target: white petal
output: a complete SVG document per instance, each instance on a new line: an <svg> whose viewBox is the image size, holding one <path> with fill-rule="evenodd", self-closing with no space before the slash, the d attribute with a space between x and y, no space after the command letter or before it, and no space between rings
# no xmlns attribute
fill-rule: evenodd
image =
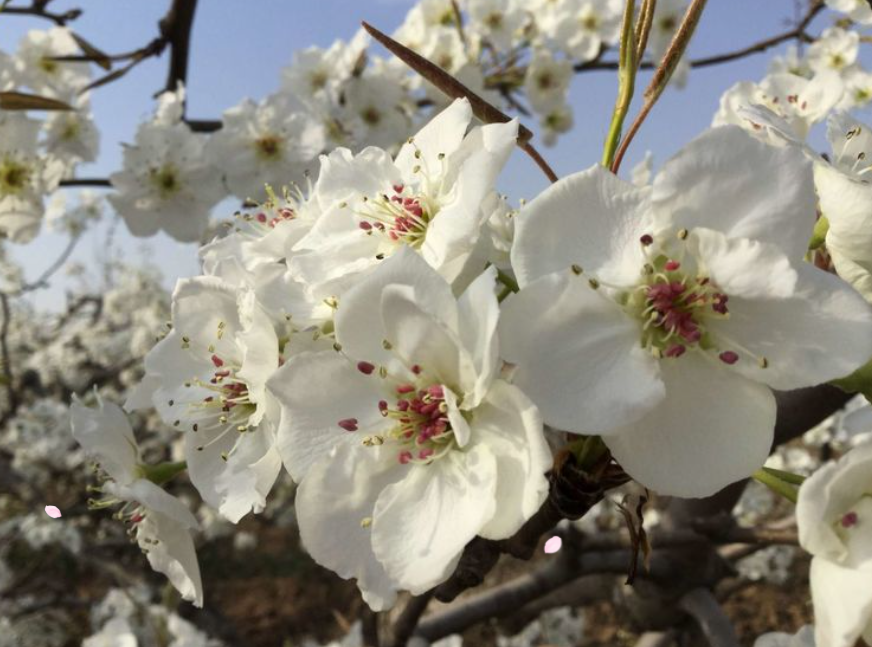
<svg viewBox="0 0 872 647"><path fill-rule="evenodd" d="M466 544L474 538L495 513L496 461L492 453L482 444L463 451L457 449L428 465L410 465L403 480L387 486L378 498L373 516L372 537L373 551L389 575L403 588L417 595L444 581L453 571Z"/></svg>
<svg viewBox="0 0 872 647"><path fill-rule="evenodd" d="M857 502L863 494L872 491L872 443L866 443L851 450L838 461L825 465L809 477L800 487L796 513L800 542L803 548L814 555L818 555L828 559L841 561L848 557L847 547L834 530L834 526Z"/></svg>
<svg viewBox="0 0 872 647"><path fill-rule="evenodd" d="M549 483L545 475L552 465L552 455L544 436L541 416L535 406L518 388L499 379L493 386L484 401L473 413L472 436L474 443L485 444L497 460L497 484L496 491L497 513L478 533L483 537L496 540L511 537L541 507L548 495Z"/></svg>
<svg viewBox="0 0 872 647"><path fill-rule="evenodd" d="M564 178L549 187L520 211L515 220L516 232L510 260L522 287L543 276L576 264L594 274L617 259L638 256L638 264L627 261L631 274L625 278L632 281L636 279L644 261L639 240L646 231L646 221L643 215L648 190L638 188L621 180L597 164L588 170ZM620 276L600 277L620 281Z"/></svg>
<svg viewBox="0 0 872 647"><path fill-rule="evenodd" d="M447 385L461 398L474 391L478 376L471 356L461 344L458 334L422 307L428 296L419 292L411 286L389 285L382 292L382 314L385 337L393 347L392 352L403 360L406 367L417 365L422 369L422 375L439 383Z"/></svg>
<svg viewBox="0 0 872 647"><path fill-rule="evenodd" d="M736 237L729 238L720 232L705 228L695 228L687 239L687 244L703 262L710 278L726 294L732 297L780 299L793 295L798 278L789 260L780 248L768 243Z"/></svg>
<svg viewBox="0 0 872 647"><path fill-rule="evenodd" d="M355 578L365 600L373 610L379 611L391 608L395 602L397 585L387 574L379 561L375 557L371 546L372 528L363 527L362 521L373 517L376 500L384 488L404 475L395 455L383 446L367 448L360 445L342 445L313 464L297 490L295 502L302 543L315 561L346 579Z"/></svg>
<svg viewBox="0 0 872 647"><path fill-rule="evenodd" d="M347 442L359 444L365 434L384 427L386 423L378 408L378 402L383 397L382 380L377 374L364 375L345 357L334 351L303 353L292 358L269 380L268 387L281 405L281 419L277 434L279 451L285 466L293 479L299 482L313 464L329 453L334 445ZM358 421L359 432L351 433L340 427L337 422L352 418Z"/></svg>
<svg viewBox="0 0 872 647"><path fill-rule="evenodd" d="M178 499L147 479L138 479L131 484L124 486L115 486L121 498L137 501L150 510L155 511L189 529L196 529L200 526L197 520L186 506Z"/></svg>
<svg viewBox="0 0 872 647"><path fill-rule="evenodd" d="M137 525L137 539L143 549L147 551L147 559L154 570L163 573L184 598L198 607L203 607L203 591L200 573L193 541L189 532L184 526L157 512L149 512ZM157 541L144 542L148 539Z"/></svg>
<svg viewBox="0 0 872 647"><path fill-rule="evenodd" d="M449 186L453 185L451 202L442 207L429 226L421 251L423 257L449 281L453 281L462 266L461 261L471 254L479 238L481 229L490 214L482 209L482 204L494 189L494 184L514 147L517 136L517 121L506 124L493 124L474 129L466 138L461 147L446 163L457 173L456 179L449 177L442 180ZM450 263L455 271L447 272Z"/></svg>
<svg viewBox="0 0 872 647"><path fill-rule="evenodd" d="M763 464L771 449L776 411L775 399L769 388L728 371L699 354L690 353L677 359L661 361L663 379L666 384L666 398L656 409L636 423L620 429L603 439L619 463L639 483L663 495L702 497L713 494L729 484L749 476Z"/></svg>
<svg viewBox="0 0 872 647"><path fill-rule="evenodd" d="M225 464L225 468L216 479L215 489L223 498L217 511L234 524L250 512L257 514L262 511L266 504L266 499L280 473L282 462L280 454L275 446L272 433L263 422L257 430L243 435L237 439L237 444Z"/></svg>
<svg viewBox="0 0 872 647"><path fill-rule="evenodd" d="M816 640L818 645L829 647L853 647L872 619L872 570L862 570L848 569L820 557L815 557L812 561L810 572L810 581L815 612Z"/></svg>
<svg viewBox="0 0 872 647"><path fill-rule="evenodd" d="M336 338L343 348L343 352L357 360L367 361L377 365L389 364L394 356L384 348L383 342L386 337L381 310L382 294L386 286L394 284L413 286L419 294L426 295L428 312L437 313L446 324L457 329L457 304L449 286L421 257L410 248L403 246L400 250L382 263L377 270L346 293L342 298L334 318Z"/></svg>
<svg viewBox="0 0 872 647"><path fill-rule="evenodd" d="M138 461L138 450L131 425L121 408L112 403L105 402L98 397L98 408L94 409L83 406L76 398L70 408L72 433L77 442L84 448L86 453L96 457L103 468L114 480L121 484L129 484L135 477L136 465Z"/></svg>
<svg viewBox="0 0 872 647"><path fill-rule="evenodd" d="M804 255L813 229L816 213L811 164L799 150L792 147L778 148L766 145L735 126L722 126L708 131L690 143L665 164L654 181L651 199L656 210L673 221L676 226L690 229L701 226L718 230L730 237L739 237L759 240L779 246L791 260L800 260Z"/></svg>
<svg viewBox="0 0 872 647"><path fill-rule="evenodd" d="M356 155L344 148L336 149L329 155L321 156L321 169L314 193L324 209L328 209L338 202L347 200L355 194L376 195L400 180L400 176L388 153L377 148L368 147Z"/></svg>
<svg viewBox="0 0 872 647"><path fill-rule="evenodd" d="M477 378L473 394L464 401L464 407L468 409L477 405L488 389L500 365L497 329L500 313L500 309L495 290L496 269L491 267L479 276L458 299L459 323L459 332L462 345L470 354L476 369Z"/></svg>
<svg viewBox="0 0 872 647"><path fill-rule="evenodd" d="M397 155L395 162L396 167L402 171L404 177L413 176L412 169L418 165L432 173L441 167L440 154L448 156L455 152L462 142L473 116L471 106L468 99L458 99L437 115L413 137L413 142L405 144ZM420 151L420 157L416 158L417 151Z"/></svg>
<svg viewBox="0 0 872 647"><path fill-rule="evenodd" d="M803 263L795 266L798 276L796 293L792 297L783 299L755 299L731 298L728 304L730 313L729 320L712 321L710 328L720 345L729 348L728 340L732 340L758 357L766 357L767 368L761 368L757 360L737 349L740 359L732 368L751 378L777 389L792 389L815 385L848 375L867 362L872 355L872 308L847 284L835 276Z"/></svg>
<svg viewBox="0 0 872 647"><path fill-rule="evenodd" d="M508 362L517 365L513 381L540 408L545 423L556 428L581 433L603 433L638 420L660 402L665 395L656 360L640 347L641 327L612 301L589 287L585 276L576 276L568 270L562 274L548 275L529 285L504 302L499 330L501 354Z"/></svg>

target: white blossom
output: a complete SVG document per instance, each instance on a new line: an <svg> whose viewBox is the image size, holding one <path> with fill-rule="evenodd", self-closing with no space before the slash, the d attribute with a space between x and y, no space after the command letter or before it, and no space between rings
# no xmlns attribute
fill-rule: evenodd
<svg viewBox="0 0 872 647"><path fill-rule="evenodd" d="M51 60L55 57L82 54L68 28L64 27L55 27L48 30L31 30L21 40L16 58L17 83L30 87L37 94L53 97L69 98L86 86L91 78L90 68L86 63Z"/></svg>
<svg viewBox="0 0 872 647"><path fill-rule="evenodd" d="M98 396L97 409L88 408L75 401L71 406L72 434L87 452L96 457L109 479L101 486L105 497L93 503L98 508L121 506L118 514L131 526L131 530L153 569L164 574L184 598L201 607L203 603L203 594L198 563L190 531L198 526L196 519L180 501L146 478L140 464L139 450L125 413L117 405L103 402Z"/></svg>
<svg viewBox="0 0 872 647"><path fill-rule="evenodd" d="M385 151L369 147L356 156L346 149L339 149L321 159L321 171L316 190L323 212L311 231L295 247L296 254L287 260L289 268L322 298L341 295L353 279L374 268L386 257L407 246L416 250L450 282L462 275L479 238L482 227L489 214L481 208L515 143L518 122L488 125L466 132L473 117L469 101L459 100L437 116L405 145L394 159Z"/></svg>
<svg viewBox="0 0 872 647"><path fill-rule="evenodd" d="M812 555L810 579L815 612L815 633L817 644L829 647L852 647L861 636L868 643L872 637L872 571L872 464L872 444L865 444L851 450L838 461L829 463L806 480L800 488L796 514L801 546Z"/></svg>
<svg viewBox="0 0 872 647"><path fill-rule="evenodd" d="M203 276L179 281L173 294L172 307L172 330L145 358L145 377L127 401L127 409L153 406L166 424L185 433L185 453L191 480L205 501L234 523L250 512L260 512L279 473L281 462L274 445L277 408L265 388L266 379L280 366L280 346L272 323L250 290L237 289L215 277Z"/></svg>
<svg viewBox="0 0 872 647"><path fill-rule="evenodd" d="M269 382L283 408L278 442L287 469L300 484L295 501L303 544L316 561L345 578L356 578L364 598L374 610L392 607L398 588L420 594L446 579L453 572L464 546L477 535L496 540L511 536L542 504L549 488L544 474L552 462L538 412L520 390L500 379L496 327L499 309L494 290L494 270L483 273L458 300L448 284L410 249L403 249L345 295L335 318L336 339L341 349L293 356Z"/></svg>
<svg viewBox="0 0 872 647"><path fill-rule="evenodd" d="M257 103L247 99L237 106L224 112L221 129L210 138L206 153L212 164L222 173L231 192L242 200L262 198L265 185L280 186L303 181L304 174L326 145L323 126L307 111L284 94L274 94Z"/></svg>
<svg viewBox="0 0 872 647"><path fill-rule="evenodd" d="M705 132L663 167L650 190L632 187L598 166L558 181L519 214L512 262L522 291L504 302L500 331L506 360L517 366L514 381L541 408L546 425L579 433L601 434L617 460L639 482L663 494L704 497L760 468L770 450L775 419L775 402L770 388L789 389L821 383L850 373L872 357L872 310L844 281L803 262L815 215L810 163L793 149L768 147L731 126Z"/></svg>

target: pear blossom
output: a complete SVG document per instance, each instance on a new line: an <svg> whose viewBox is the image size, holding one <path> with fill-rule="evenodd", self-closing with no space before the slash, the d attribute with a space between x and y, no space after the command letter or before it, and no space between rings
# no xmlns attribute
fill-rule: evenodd
<svg viewBox="0 0 872 647"><path fill-rule="evenodd" d="M315 189L323 212L309 233L298 242L287 264L298 278L323 298L339 297L353 278L373 269L396 251L407 246L417 250L425 260L451 282L461 275L477 243L482 227L489 214L481 208L514 145L517 132L517 122L480 126L466 133L473 116L469 102L462 98L438 115L403 147L394 160L386 151L370 147L355 156L348 149L339 149L321 159L321 172Z"/></svg>
<svg viewBox="0 0 872 647"><path fill-rule="evenodd" d="M852 20L862 25L867 25L872 24L872 9L867 0L824 0L827 6L836 11L844 13Z"/></svg>
<svg viewBox="0 0 872 647"><path fill-rule="evenodd" d="M96 159L99 148L99 133L89 111L89 105L87 97L82 95L75 102L76 110L55 112L48 116L43 126L44 138L43 144L47 153L63 162L66 168L65 174L70 177L77 163L84 162L92 162Z"/></svg>
<svg viewBox="0 0 872 647"><path fill-rule="evenodd" d="M434 34L441 32L456 31L457 23L457 16L451 0L422 0L411 8L407 14L403 23L393 34L393 38L404 45L419 52L425 41Z"/></svg>
<svg viewBox="0 0 872 647"><path fill-rule="evenodd" d="M839 73L853 65L857 60L859 52L860 35L856 31L848 30L837 27L832 27L823 31L820 37L809 47L807 56L809 65L813 71L818 72L830 70Z"/></svg>
<svg viewBox="0 0 872 647"><path fill-rule="evenodd" d="M55 27L48 30L31 30L21 40L16 58L16 69L18 83L29 87L38 94L51 97L68 98L84 88L90 80L92 74L87 63L51 60L55 57L81 54L80 50L69 29L65 27Z"/></svg>
<svg viewBox="0 0 872 647"><path fill-rule="evenodd" d="M206 230L210 209L225 196L219 172L211 166L205 152L206 136L192 132L184 122L166 116L167 111L180 118L179 102L170 94L172 100L164 100L155 119L139 126L134 144L125 146L122 170L111 175L110 180L117 193L110 195L108 199L124 220L133 235L141 237L151 236L161 229L177 240L184 242L198 241Z"/></svg>
<svg viewBox="0 0 872 647"><path fill-rule="evenodd" d="M43 195L55 189L63 174L63 166L58 160L40 155L37 150L37 145L40 123L18 112L3 112L0 116L0 231L14 242L25 243L33 239L39 230L44 210Z"/></svg>
<svg viewBox="0 0 872 647"><path fill-rule="evenodd" d="M854 65L842 72L842 80L844 84L844 93L842 99L836 106L836 110L845 111L867 106L872 99L872 73L862 68L858 65Z"/></svg>
<svg viewBox="0 0 872 647"><path fill-rule="evenodd" d="M554 35L555 41L561 49L578 61L584 62L594 59L603 47L612 45L618 42L620 34L621 19L623 12L623 3L619 0L566 0L560 3L558 10L558 26Z"/></svg>
<svg viewBox="0 0 872 647"><path fill-rule="evenodd" d="M806 480L800 487L796 514L801 546L812 555L810 579L815 612L815 634L817 643L829 647L852 647L861 637L868 643L872 637L872 588L868 585L872 577L872 452L872 444L867 443L851 450L836 462L829 463Z"/></svg>
<svg viewBox="0 0 872 647"><path fill-rule="evenodd" d="M799 630L795 635L784 633L769 633L761 636L754 642L754 647L815 647L814 627L806 625Z"/></svg>
<svg viewBox="0 0 872 647"><path fill-rule="evenodd" d="M500 332L504 358L515 366L514 382L541 408L545 424L568 431L601 435L617 460L635 480L663 494L704 497L760 468L769 452L775 420L775 401L770 389L792 389L817 384L851 373L872 356L872 310L847 283L802 261L816 216L810 161L792 149L768 147L734 126L705 132L664 165L650 189L633 187L597 166L559 181L524 208L517 219L512 261L521 291L504 302Z"/></svg>
<svg viewBox="0 0 872 647"><path fill-rule="evenodd" d="M546 114L558 107L565 105L568 88L574 73L572 64L566 60L558 60L547 50L543 48L538 48L533 51L530 63L527 68L524 83L525 94L531 106L537 112Z"/></svg>
<svg viewBox="0 0 872 647"><path fill-rule="evenodd" d="M197 520L181 502L144 476L138 449L131 426L122 410L117 405L103 402L98 396L96 409L86 407L76 400L71 406L71 426L73 435L86 452L96 457L109 479L102 486L103 498L93 503L94 507L103 508L121 506L118 514L127 523L153 569L166 575L185 600L189 600L199 607L203 605L203 593L198 564L190 531L198 527Z"/></svg>
<svg viewBox="0 0 872 647"><path fill-rule="evenodd" d="M829 164L822 160L815 164L815 184L819 196L821 210L829 223L826 238L827 250L839 275L853 286L872 303L872 187L869 183L869 173L872 168L872 129L844 113L834 113L828 121L827 135L833 151Z"/></svg>
<svg viewBox="0 0 872 647"><path fill-rule="evenodd" d="M743 110L750 106L763 106L785 121L796 140L805 141L812 126L824 120L843 97L844 85L838 74L831 72L819 72L810 80L791 74L778 74L767 76L761 83L740 82L725 92L720 101L720 107L713 120L712 126L731 124L741 126L756 136L765 138L768 132L755 127L744 115Z"/></svg>
<svg viewBox="0 0 872 647"><path fill-rule="evenodd" d="M797 45L791 44L786 49L783 54L775 56L770 62L769 67L769 75L786 74L791 74L807 78L814 76L814 73L809 64L807 57L802 53Z"/></svg>
<svg viewBox="0 0 872 647"><path fill-rule="evenodd" d="M574 118L572 108L567 104L563 104L551 110L540 119L540 125L542 128L542 137L543 143L547 146L551 146L555 145L559 134L563 134L571 130L574 124Z"/></svg>
<svg viewBox="0 0 872 647"><path fill-rule="evenodd" d="M239 105L224 112L221 129L212 136L206 148L206 153L213 165L221 171L231 192L242 200L262 197L265 185L279 186L301 181L311 161L317 158L325 146L325 134L323 125L285 94L275 94L258 103L246 99Z"/></svg>
<svg viewBox="0 0 872 647"><path fill-rule="evenodd" d="M309 98L328 97L332 100L337 100L343 82L353 75L364 61L365 51L369 41L369 35L362 28L349 43L338 39L327 50L317 47L310 47L296 52L290 65L282 71L282 90L305 101Z"/></svg>
<svg viewBox="0 0 872 647"><path fill-rule="evenodd" d="M499 52L509 52L531 17L520 0L477 0L469 3L468 10L470 25L472 30L491 45Z"/></svg>
<svg viewBox="0 0 872 647"><path fill-rule="evenodd" d="M477 535L495 540L511 536L539 508L547 495L551 458L536 408L519 389L500 378L496 330L499 308L495 293L495 269L483 272L457 300L448 283L411 249L403 248L345 295L335 317L336 350L295 355L270 379L269 386L283 407L278 440L286 468L299 483L296 506L302 541L315 560L345 578L356 578L365 600L375 611L392 607L398 588L420 594L446 579L453 571L466 544Z"/></svg>
<svg viewBox="0 0 872 647"><path fill-rule="evenodd" d="M411 131L410 102L407 91L396 73L396 69L386 65L370 67L358 76L349 80L344 89L345 102L342 111L343 123L357 133L354 140L374 146L389 148L408 137Z"/></svg>
<svg viewBox="0 0 872 647"><path fill-rule="evenodd" d="M275 446L275 427L279 409L265 388L267 380L280 364L280 346L273 324L250 290L236 288L215 277L202 276L179 281L173 294L171 331L144 357L145 376L126 404L127 409L154 407L165 423L185 432L185 454L191 480L205 501L234 524L249 512L260 512L280 470L281 462Z"/></svg>

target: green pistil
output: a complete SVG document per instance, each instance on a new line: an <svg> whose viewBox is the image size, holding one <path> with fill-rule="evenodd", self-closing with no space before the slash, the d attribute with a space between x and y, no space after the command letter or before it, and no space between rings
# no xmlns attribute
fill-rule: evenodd
<svg viewBox="0 0 872 647"><path fill-rule="evenodd" d="M181 189L181 184L179 183L177 170L172 164L168 164L158 169L152 169L150 174L152 183L158 191L162 199L167 199L178 193Z"/></svg>
<svg viewBox="0 0 872 647"><path fill-rule="evenodd" d="M23 164L7 156L0 164L0 195L19 195L26 188L30 181L32 171L29 166Z"/></svg>
<svg viewBox="0 0 872 647"><path fill-rule="evenodd" d="M282 142L278 137L272 136L266 136L257 140L255 144L256 156L263 161L274 161L282 158L283 152L283 147Z"/></svg>

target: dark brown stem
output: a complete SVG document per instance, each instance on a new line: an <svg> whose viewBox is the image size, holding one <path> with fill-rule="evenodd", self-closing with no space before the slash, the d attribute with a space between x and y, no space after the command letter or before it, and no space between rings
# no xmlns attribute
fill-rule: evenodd
<svg viewBox="0 0 872 647"><path fill-rule="evenodd" d="M197 0L173 0L173 4L165 17L159 23L162 37L169 43L171 51L167 80L164 90L172 92L176 90L178 82L187 83L191 36L194 17L197 5Z"/></svg>
<svg viewBox="0 0 872 647"><path fill-rule="evenodd" d="M59 187L106 187L108 188L112 186L111 182L105 178L71 178L69 179L61 180Z"/></svg>
<svg viewBox="0 0 872 647"><path fill-rule="evenodd" d="M361 622L363 645L365 647L381 647L380 642L378 622L378 615L367 606L365 604L361 611Z"/></svg>
<svg viewBox="0 0 872 647"><path fill-rule="evenodd" d="M191 129L193 132L211 133L220 130L223 125L221 120L198 120L186 119L185 121Z"/></svg>
<svg viewBox="0 0 872 647"><path fill-rule="evenodd" d="M2 306L2 312L3 320L0 326L0 353L2 353L2 372L4 380L4 384L8 402L7 403L8 408L2 417L2 423L4 423L14 415L18 408L19 404L18 395L14 385L14 378L11 365L11 359L8 344L8 335L11 322L11 311L8 294L0 293L0 306Z"/></svg>
<svg viewBox="0 0 872 647"><path fill-rule="evenodd" d="M392 639L390 643L391 647L406 647L409 638L413 635L422 615L425 611L433 596L435 591L431 590L423 594L411 598L394 625Z"/></svg>
<svg viewBox="0 0 872 647"><path fill-rule="evenodd" d="M45 11L38 3L34 2L30 7L4 7L1 13L4 15L14 15L29 16L41 18L48 20L59 26L64 26L69 22L81 17L82 9L71 9L63 13L54 13Z"/></svg>

